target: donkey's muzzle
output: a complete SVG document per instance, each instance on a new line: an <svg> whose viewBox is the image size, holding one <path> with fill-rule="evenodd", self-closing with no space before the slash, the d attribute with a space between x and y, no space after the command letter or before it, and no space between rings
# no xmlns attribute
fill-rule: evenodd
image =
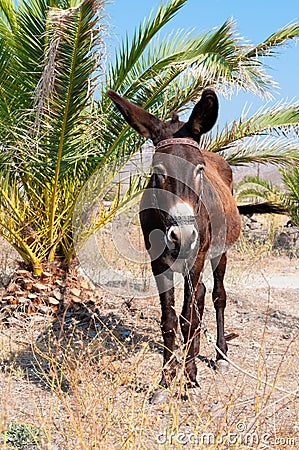
<svg viewBox="0 0 299 450"><path fill-rule="evenodd" d="M173 257L180 259L187 259L193 252L196 246L198 238L198 232L196 228L195 223L180 224L172 225L166 230L165 237L165 242Z"/></svg>

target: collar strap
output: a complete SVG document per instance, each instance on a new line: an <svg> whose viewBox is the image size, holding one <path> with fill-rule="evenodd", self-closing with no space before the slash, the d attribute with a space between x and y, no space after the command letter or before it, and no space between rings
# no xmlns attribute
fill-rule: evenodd
<svg viewBox="0 0 299 450"><path fill-rule="evenodd" d="M198 150L200 150L200 148L199 144L195 141L189 138L171 138L160 141L156 146L156 149L162 148L168 146L176 144L193 146L194 147Z"/></svg>

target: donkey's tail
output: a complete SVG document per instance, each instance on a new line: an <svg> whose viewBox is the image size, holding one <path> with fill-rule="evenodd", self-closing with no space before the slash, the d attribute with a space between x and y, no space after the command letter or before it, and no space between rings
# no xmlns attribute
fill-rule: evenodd
<svg viewBox="0 0 299 450"><path fill-rule="evenodd" d="M260 203L244 205L239 205L238 208L240 214L242 215L263 214L288 214L288 210L284 207L281 205L276 204L269 202L263 202L265 203Z"/></svg>

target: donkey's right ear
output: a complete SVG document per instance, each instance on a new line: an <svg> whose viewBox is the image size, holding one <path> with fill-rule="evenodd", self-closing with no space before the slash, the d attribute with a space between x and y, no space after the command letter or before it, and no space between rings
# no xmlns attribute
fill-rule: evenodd
<svg viewBox="0 0 299 450"><path fill-rule="evenodd" d="M106 94L113 102L124 117L128 124L133 128L141 135L147 138L152 138L154 131L161 125L162 121L140 107L134 104L122 97L118 94L112 90L108 90Z"/></svg>

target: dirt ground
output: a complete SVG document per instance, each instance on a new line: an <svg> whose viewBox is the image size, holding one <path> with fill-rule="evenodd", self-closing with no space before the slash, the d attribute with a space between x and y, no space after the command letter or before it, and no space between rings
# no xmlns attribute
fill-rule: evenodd
<svg viewBox="0 0 299 450"><path fill-rule="evenodd" d="M150 392L159 376L162 359L162 342L160 330L160 310L158 296L147 299L123 299L96 288L96 302L71 304L65 313L56 311L52 314L27 314L23 311L2 306L0 317L0 415L3 430L10 423L32 423L43 429L47 429L49 437L41 447L33 445L18 448L42 448L54 450L140 448L154 449L191 448L233 448L294 449L299 447L298 370L299 302L299 261L285 256L260 256L232 250L229 257L225 284L228 298L225 329L227 334L234 333L236 337L228 342L231 363L227 375L215 371L215 350L208 338L216 333L214 311L211 298L211 275L208 271L205 275L207 290L204 321L207 334L201 336L201 350L197 362L201 397L197 404L178 398L172 393L164 406L149 403ZM95 383L97 395L101 392L98 384L113 378L112 384L115 394L111 395L105 414L107 419L111 404L119 411L118 420L106 427L107 433L101 435L97 445L73 432L69 442L59 430L61 423L71 422L71 414L60 396L56 397L45 381L49 372L48 366L39 363L38 349L45 351L50 330L63 341L69 330L75 330L87 346L97 340L102 349L101 368L106 360L110 378ZM179 285L176 292L178 314L182 303L182 289ZM67 383L62 390L71 403L76 391L69 392ZM183 359L182 343L178 335L177 359ZM86 380L92 385L91 371L81 383L82 389ZM221 434L225 436L224 443L214 441ZM7 270L2 277L5 284L10 275ZM241 440L229 443L233 433ZM104 411L97 410L99 423ZM130 414L134 416L134 429L128 432L133 423ZM69 346L75 345L74 333ZM6 260L6 264L14 270L11 262ZM176 391L181 387L179 377ZM96 371L97 377L104 376ZM208 437L212 442L204 442ZM100 402L103 409L103 397Z"/></svg>

